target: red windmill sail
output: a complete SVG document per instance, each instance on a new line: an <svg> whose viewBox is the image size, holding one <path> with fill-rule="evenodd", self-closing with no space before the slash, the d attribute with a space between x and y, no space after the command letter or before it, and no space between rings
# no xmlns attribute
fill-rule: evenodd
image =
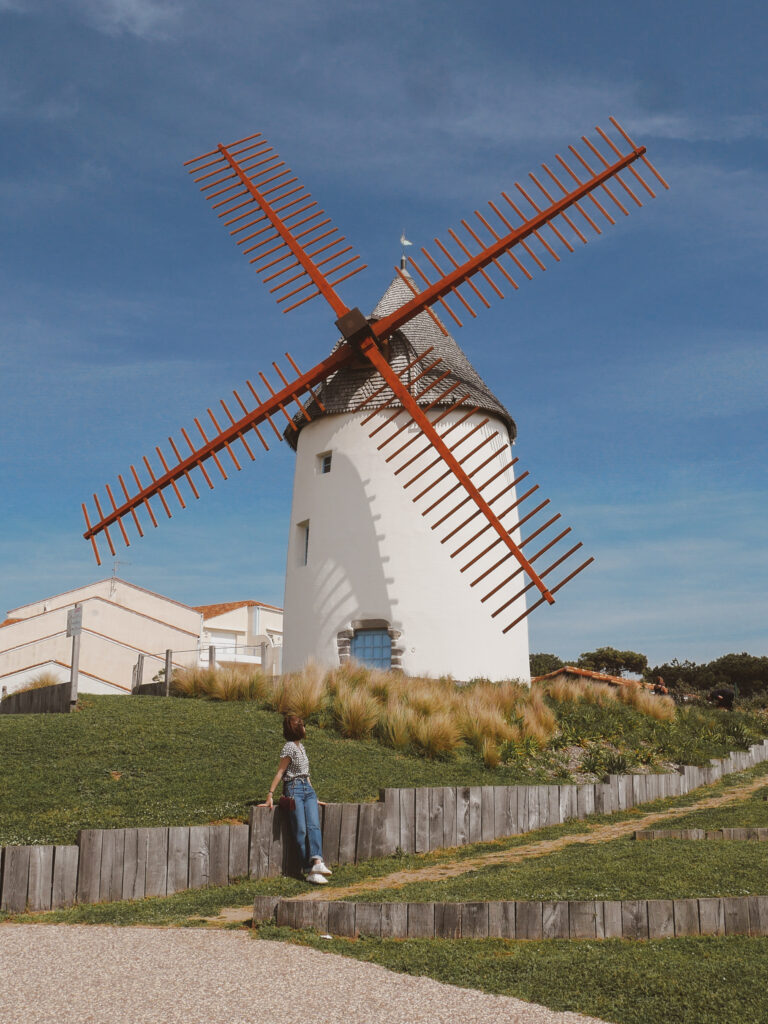
<svg viewBox="0 0 768 1024"><path fill-rule="evenodd" d="M260 133L188 160L189 172L285 313L322 294L331 307L344 341L331 355L303 373L288 354L289 375L273 361L273 383L261 372L257 388L250 380L217 415L210 407L203 424L195 417L192 437L182 428L182 440L168 439L172 458L157 447L155 465L144 455L142 477L132 464L130 488L120 473L118 494L107 484L104 506L95 493L93 523L84 504L86 534L100 563L96 537L103 533L112 554L115 549L110 529L116 527L126 545L130 544L126 522L144 536L138 513L143 509L154 527L158 521L149 499L157 498L170 519L169 495L185 508L181 486L200 497L194 477L213 489L211 474L227 479L227 469L241 470L241 455L256 459L248 440L269 449L260 427L283 439L275 418L292 423L295 416L310 420L309 404L324 409L317 389L341 368L363 357L378 374L392 410L393 433L377 442L385 457L428 517L440 513L431 528L441 530L450 555L467 575L485 554L500 553L494 565L468 582L479 588L491 571L510 561L511 573L481 597L498 617L530 590L538 591L534 604L503 627L506 632L541 603L554 603L554 594L593 560L571 567L580 543L558 557L552 549L570 533L569 528L546 540L543 534L560 520L559 514L533 529L532 518L547 508L547 500L528 512L521 506L536 490L535 486L510 505L504 498L514 485L493 488L500 471L483 480L477 473L499 453L496 447L471 473L466 463L494 439L471 446L472 430L459 439L445 420L455 410L463 423L476 411L456 381L423 351L411 365L418 371L405 383L382 353L382 346L412 319L426 312L446 335L440 313L461 327L457 307L475 318L477 304L484 306L558 260L636 206L655 195L652 184L668 187L639 145L611 118L619 143L598 128L595 142L582 135L581 150L569 145L567 161L559 154L524 186L518 183L448 233L450 240L410 261L414 277L397 270L413 296L390 315L371 321L342 301L335 288L365 268L333 223ZM419 488L418 481L438 465L447 490L437 493L435 481ZM452 537L470 523L477 527L471 539L450 551ZM481 552L462 563L462 552L474 541L488 542ZM402 442L403 431L412 424L418 429ZM551 574L567 571L556 583Z"/></svg>

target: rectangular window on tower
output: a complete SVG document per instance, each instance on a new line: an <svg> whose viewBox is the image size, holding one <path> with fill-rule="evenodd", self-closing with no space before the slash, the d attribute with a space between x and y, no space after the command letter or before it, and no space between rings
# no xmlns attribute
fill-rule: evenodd
<svg viewBox="0 0 768 1024"><path fill-rule="evenodd" d="M299 566L306 566L308 562L309 536L310 522L311 521L307 520L297 524L297 561Z"/></svg>
<svg viewBox="0 0 768 1024"><path fill-rule="evenodd" d="M325 452L318 455L318 470L320 474L327 474L331 472L332 458L332 452Z"/></svg>

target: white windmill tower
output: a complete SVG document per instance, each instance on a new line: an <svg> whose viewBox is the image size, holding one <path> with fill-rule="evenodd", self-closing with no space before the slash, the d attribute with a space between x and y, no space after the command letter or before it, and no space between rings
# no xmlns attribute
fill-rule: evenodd
<svg viewBox="0 0 768 1024"><path fill-rule="evenodd" d="M210 472L222 476L244 456L256 460L249 442L269 448L261 429L283 437L273 417L283 417L297 454L286 591L285 668L297 668L308 655L332 665L351 654L415 672L450 673L456 678L528 676L525 616L546 603L591 561L565 566L581 545L563 551L569 531L525 483L509 452L515 423L470 365L438 316L462 325L448 299L457 300L474 317L469 298L484 304L560 255L587 241L583 231L615 222L607 206L628 213L609 186L617 182L636 205L642 205L622 174L628 171L651 197L655 193L637 171L642 164L666 187L641 148L611 119L621 148L598 127L598 145L582 137L587 156L569 146L575 169L558 155L557 174L544 164L546 186L531 174L535 198L516 182L516 202L506 193L451 234L450 247L435 239L443 265L423 248L433 281L412 257L413 278L401 269L371 318L346 305L335 288L364 267L261 133L218 148L188 162L202 191L286 312L321 294L333 309L342 339L330 355L304 373L288 355L290 380L274 361L277 389L260 373L262 396L248 380L246 400L234 390L235 413L222 399L207 428L195 418L194 441L182 427L183 442L168 438L172 457L157 447L154 467L144 455L145 480L131 465L133 495L119 473L118 502L107 484L105 510L94 493L95 523L82 505L88 538L100 563L96 537L103 533L114 557L113 528L129 543L126 521L144 535L137 512L143 509L154 527L158 521L150 501L157 497L168 518L170 494L185 508L181 484L199 498L198 483L213 488Z"/></svg>
<svg viewBox="0 0 768 1024"><path fill-rule="evenodd" d="M331 667L352 657L383 668L401 668L410 675L451 675L463 681L480 675L492 679L529 678L527 620L504 635L476 590L468 585L430 526L447 511L440 505L427 517L421 516L427 497L415 504L411 499L445 472L441 462L408 488L401 486L434 457L431 450L397 477L384 459L419 430L411 425L380 452L378 445L399 428L406 415L391 420L397 404L382 386L383 380L369 364L343 368L331 376L317 392L325 411L313 403L307 408L312 418L295 417L296 428L285 433L296 454L285 591L283 669L294 672L310 658ZM510 446L517 433L513 419L476 373L454 339L421 312L389 341L388 361L398 373L420 353L430 351L426 359L410 371L411 380L438 358L440 362L412 387L422 406L445 412L462 394L470 399L440 420L459 456L471 453L463 466L499 496L499 507L512 509L504 521L517 540L516 478ZM376 321L400 308L413 294L404 280L396 276L371 316ZM478 532L477 516L451 537L453 551ZM485 593L509 574L506 561L487 577ZM475 577L499 559L496 547L475 566ZM480 539L459 553L463 565L485 542ZM455 528L471 514L463 507L450 522ZM413 456L413 443L395 461L398 468ZM513 606L518 615L526 609L523 596ZM435 498L448 487L443 483L429 491ZM361 400L380 392L360 410Z"/></svg>

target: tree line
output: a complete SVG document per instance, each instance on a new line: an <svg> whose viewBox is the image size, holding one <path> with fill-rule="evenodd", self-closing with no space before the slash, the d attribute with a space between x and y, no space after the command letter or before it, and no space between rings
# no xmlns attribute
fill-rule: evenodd
<svg viewBox="0 0 768 1024"><path fill-rule="evenodd" d="M611 647L604 647L588 652L583 652L576 661L564 662L557 655L548 653L534 653L530 655L531 676L543 675L568 665L616 676L640 675L644 680L655 683L660 677L671 692L706 692L725 686L734 688L741 697L748 697L768 690L768 657L753 656L745 652L726 654L710 662L698 664L690 660L681 661L674 659L670 662L650 667L646 656L638 652L617 650Z"/></svg>

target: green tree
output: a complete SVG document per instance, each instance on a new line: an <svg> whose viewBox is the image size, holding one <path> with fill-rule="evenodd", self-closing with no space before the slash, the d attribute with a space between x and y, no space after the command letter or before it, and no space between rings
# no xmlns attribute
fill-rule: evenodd
<svg viewBox="0 0 768 1024"><path fill-rule="evenodd" d="M565 663L560 658L554 654L548 653L531 653L529 657L530 672L532 677L545 675L558 669L563 667Z"/></svg>
<svg viewBox="0 0 768 1024"><path fill-rule="evenodd" d="M582 653L578 658L577 667L600 672L616 676L620 676L625 672L641 674L646 671L648 663L645 655L632 651L622 651L609 647L601 647L594 651Z"/></svg>
<svg viewBox="0 0 768 1024"><path fill-rule="evenodd" d="M768 657L756 657L743 652L726 654L708 663L699 664L689 661L680 662L676 659L669 663L654 667L651 673L653 677L661 676L668 687L685 692L690 691L707 692L719 686L733 686L741 696L746 697L768 689Z"/></svg>

